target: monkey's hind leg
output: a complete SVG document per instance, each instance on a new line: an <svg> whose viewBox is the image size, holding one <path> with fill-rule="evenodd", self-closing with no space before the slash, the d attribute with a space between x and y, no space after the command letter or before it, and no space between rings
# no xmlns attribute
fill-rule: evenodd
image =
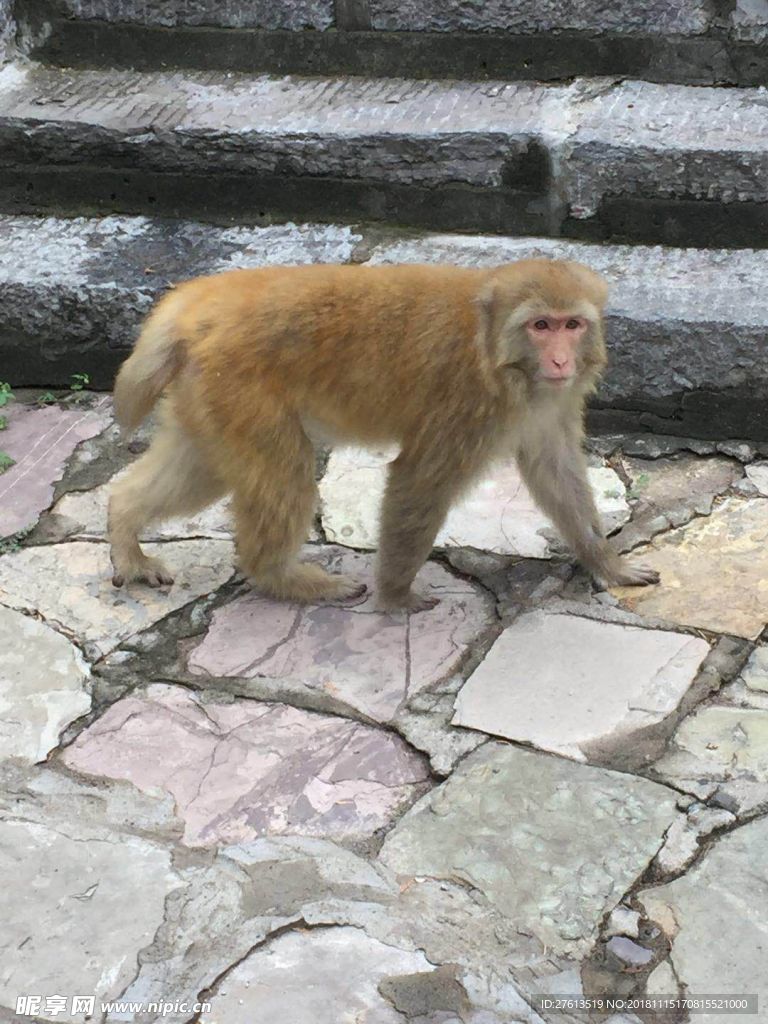
<svg viewBox="0 0 768 1024"><path fill-rule="evenodd" d="M317 501L317 487L314 476L314 451L298 420L281 423L279 429L271 433L269 445L261 444L250 449L247 466L241 466L234 489L233 503L236 525L239 566L260 591L278 599L308 603L347 599L362 596L367 588L343 575L331 574L317 564L299 562L297 555L309 534Z"/></svg>
<svg viewBox="0 0 768 1024"><path fill-rule="evenodd" d="M152 522L198 511L212 503L226 493L227 487L209 468L191 438L171 419L161 425L150 447L113 486L109 501L108 528L115 587L133 581L144 582L153 587L174 583L173 578L160 560L145 555L137 539L143 528Z"/></svg>

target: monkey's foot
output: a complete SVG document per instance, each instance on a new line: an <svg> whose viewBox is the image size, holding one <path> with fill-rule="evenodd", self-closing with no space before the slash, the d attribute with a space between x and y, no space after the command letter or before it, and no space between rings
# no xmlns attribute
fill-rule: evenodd
<svg viewBox="0 0 768 1024"><path fill-rule="evenodd" d="M604 578L607 586L643 586L657 583L661 580L659 572L646 564L642 563L631 563L622 561L612 572L606 573Z"/></svg>
<svg viewBox="0 0 768 1024"><path fill-rule="evenodd" d="M431 610L439 603L439 598L425 595L411 591L404 596L388 597L381 596L378 600L376 607L377 611L388 613L394 613L400 611L406 611L412 613Z"/></svg>
<svg viewBox="0 0 768 1024"><path fill-rule="evenodd" d="M367 594L368 588L366 584L362 583L356 583L346 577L342 577L346 582L346 586L353 588L347 593L335 599L337 600L352 601L360 598Z"/></svg>
<svg viewBox="0 0 768 1024"><path fill-rule="evenodd" d="M154 588L173 584L174 578L159 559L143 557L141 560L127 562L123 564L118 560L114 563L115 571L111 581L117 589L127 583L136 582L142 582Z"/></svg>
<svg viewBox="0 0 768 1024"><path fill-rule="evenodd" d="M259 572L251 574L255 585L261 590L278 599L309 603L352 600L363 596L367 590L366 586L343 575L331 574L320 566L310 563L301 563L281 571L269 573Z"/></svg>

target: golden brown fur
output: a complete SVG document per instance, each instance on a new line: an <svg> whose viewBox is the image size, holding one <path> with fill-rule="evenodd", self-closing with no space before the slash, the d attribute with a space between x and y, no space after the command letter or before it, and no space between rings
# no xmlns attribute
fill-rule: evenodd
<svg viewBox="0 0 768 1024"><path fill-rule="evenodd" d="M626 566L605 544L587 481L581 446L583 405L606 360L600 319L607 292L603 280L582 265L557 261L529 260L486 271L442 266L315 266L234 271L185 283L166 296L149 316L136 348L119 373L115 389L116 414L124 427L134 428L166 391L160 430L150 449L114 488L110 504L110 535L116 582L139 578L155 584L169 580L163 568L142 554L136 535L149 521L199 509L224 494L232 492L240 565L262 589L278 597L309 601L349 596L361 590L351 582L295 560L309 529L316 500L313 450L306 431L317 425L334 436L363 443L397 442L402 452L392 464L382 510L378 582L380 603L385 608L429 606L409 589L453 500L495 456L515 455L532 492L588 567L611 582L647 582L653 574ZM576 373L566 387L554 389L538 378L537 356L523 326L530 317L553 310L585 317L590 327L576 354Z"/></svg>

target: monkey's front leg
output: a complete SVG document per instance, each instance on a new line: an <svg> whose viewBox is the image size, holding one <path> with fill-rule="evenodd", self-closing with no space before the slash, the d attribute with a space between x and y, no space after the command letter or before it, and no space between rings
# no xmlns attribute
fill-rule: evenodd
<svg viewBox="0 0 768 1024"><path fill-rule="evenodd" d="M390 464L387 485L382 505L377 574L377 607L383 611L406 610L416 612L430 609L438 603L437 598L420 595L410 590L413 580L431 552L437 533L447 514L455 488L426 460L412 460L402 455Z"/></svg>
<svg viewBox="0 0 768 1024"><path fill-rule="evenodd" d="M549 445L543 445L534 452L522 451L518 453L517 461L524 480L534 498L553 522L564 539L574 551L579 561L596 577L608 586L627 585L645 585L658 582L660 577L657 571L647 565L629 562L614 551L605 537L588 479L585 460L577 441L570 444L552 439Z"/></svg>

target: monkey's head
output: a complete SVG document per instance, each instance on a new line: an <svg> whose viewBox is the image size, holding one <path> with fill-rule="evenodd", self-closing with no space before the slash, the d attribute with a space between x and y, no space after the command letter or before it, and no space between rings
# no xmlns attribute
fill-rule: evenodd
<svg viewBox="0 0 768 1024"><path fill-rule="evenodd" d="M607 286L603 278L586 266L570 261L531 259L500 267L492 273L479 299L484 319L485 347L494 373L522 373L532 387L554 391L569 389L576 385L584 392L591 390L606 362L602 317L607 295Z"/></svg>

